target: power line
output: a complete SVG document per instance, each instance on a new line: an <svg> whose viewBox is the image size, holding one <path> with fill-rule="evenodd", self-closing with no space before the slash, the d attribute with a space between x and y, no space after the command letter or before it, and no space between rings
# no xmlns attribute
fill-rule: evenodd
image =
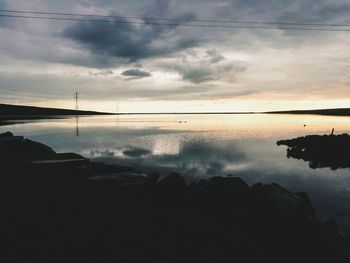
<svg viewBox="0 0 350 263"><path fill-rule="evenodd" d="M6 9L0 9L0 12L2 12L28 14L53 15L68 16L96 17L103 18L122 19L126 19L149 20L171 21L186 22L198 22L213 23L236 24L257 24L278 25L282 25L305 26L310 26L333 27L350 27L350 24L338 24L316 23L307 23L285 22L277 22L255 21L251 21L229 20L211 20L195 19L175 18L153 17L128 16L101 15L82 14L76 13L51 12L37 11L12 10Z"/></svg>
<svg viewBox="0 0 350 263"><path fill-rule="evenodd" d="M195 27L213 28L240 29L272 29L289 30L312 31L318 31L341 32L350 32L350 29L345 29L323 28L301 27L282 27L260 26L248 26L230 25L196 24L170 23L161 23L142 21L138 22L132 21L110 20L95 19L81 18L70 18L60 17L38 16L30 16L16 15L0 14L0 17L18 18L31 19L52 20L69 21L78 21L95 22L106 23L129 24L145 25L164 26L172 26Z"/></svg>

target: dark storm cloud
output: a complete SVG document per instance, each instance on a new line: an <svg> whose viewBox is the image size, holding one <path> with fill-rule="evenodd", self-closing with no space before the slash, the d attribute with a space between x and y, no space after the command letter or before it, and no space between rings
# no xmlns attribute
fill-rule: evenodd
<svg viewBox="0 0 350 263"><path fill-rule="evenodd" d="M179 69L179 73L181 74L183 80L185 80L189 81L193 83L198 83L214 80L214 77L212 71L208 68L182 68L184 69Z"/></svg>
<svg viewBox="0 0 350 263"><path fill-rule="evenodd" d="M277 14L276 21L279 22L285 22L285 21L301 23L340 23L345 23L350 21L350 19L348 15L350 11L350 4L339 1L319 1L318 5L311 1L297 1L299 2L292 3L282 6L281 10Z"/></svg>
<svg viewBox="0 0 350 263"><path fill-rule="evenodd" d="M7 25L8 23L8 19L5 17L0 17L0 27L3 27ZM8 8L7 4L4 0L0 0L0 9L6 9Z"/></svg>
<svg viewBox="0 0 350 263"><path fill-rule="evenodd" d="M127 19L120 19L119 22L102 23L82 22L78 23L63 30L63 36L77 42L84 47L89 49L92 54L96 54L106 59L110 56L118 58L124 58L132 62L145 58L150 58L164 55L168 55L197 45L199 43L193 38L179 38L171 34L171 30L176 26L160 26L132 24ZM170 38L173 41L166 41ZM101 62L103 65L103 58Z"/></svg>
<svg viewBox="0 0 350 263"><path fill-rule="evenodd" d="M151 72L150 74L149 72L138 69L131 69L129 70L123 71L121 74L126 77L129 77L135 79L133 78L137 79L142 78L149 77L151 76Z"/></svg>

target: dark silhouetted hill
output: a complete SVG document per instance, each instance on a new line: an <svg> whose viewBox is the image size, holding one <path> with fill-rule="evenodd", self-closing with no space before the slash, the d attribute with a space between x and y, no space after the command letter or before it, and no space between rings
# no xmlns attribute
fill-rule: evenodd
<svg viewBox="0 0 350 263"><path fill-rule="evenodd" d="M7 104L0 104L0 117L8 117L29 116L39 116L60 115L97 115L108 114L110 113L106 113L91 111L79 111L66 109L48 108L47 108L28 106L11 105Z"/></svg>
<svg viewBox="0 0 350 263"><path fill-rule="evenodd" d="M278 111L268 112L266 113L275 114L305 114L320 115L324 115L343 116L350 116L350 108L336 108L334 109L324 109L306 110L300 110L282 111Z"/></svg>

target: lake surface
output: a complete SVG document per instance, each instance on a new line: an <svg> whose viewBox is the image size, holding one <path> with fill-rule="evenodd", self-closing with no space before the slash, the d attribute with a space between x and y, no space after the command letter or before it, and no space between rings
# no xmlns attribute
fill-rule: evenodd
<svg viewBox="0 0 350 263"><path fill-rule="evenodd" d="M272 115L264 114L242 115L136 115L102 116L56 119L26 121L20 124L0 126L0 132L9 131L49 145L58 152L75 152L92 159L137 167L141 170L165 175L174 170L185 176L188 181L219 175L228 175L241 176L249 185L259 182L268 183L275 182L293 191L306 191L310 196L320 219L336 218L341 230L350 234L350 169L332 170L328 168L311 169L306 162L286 157L286 147L276 145L277 140L288 139L309 134L329 134L334 127L335 134L350 133L350 117L344 117L301 115Z"/></svg>

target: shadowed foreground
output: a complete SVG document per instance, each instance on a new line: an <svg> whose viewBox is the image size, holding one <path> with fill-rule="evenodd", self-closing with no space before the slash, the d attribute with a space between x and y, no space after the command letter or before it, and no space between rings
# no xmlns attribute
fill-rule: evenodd
<svg viewBox="0 0 350 263"><path fill-rule="evenodd" d="M268 262L346 262L345 251L346 239L338 233L335 221L331 220L324 223L318 221L311 203L306 193L292 193L276 184L265 185L257 184L250 187L240 178L232 177L215 177L187 185L180 175L173 173L161 180L155 175L145 175L131 168L91 163L90 161L76 154L58 154L45 145L6 133L0 136L1 183L0 188L0 240L3 244L1 256L9 258L6 262Z"/></svg>
<svg viewBox="0 0 350 263"><path fill-rule="evenodd" d="M341 168L350 168L350 137L348 134L336 135L330 134L332 135L310 135L303 137L299 137L294 139L286 140L281 140L277 142L277 145L283 145L288 146L287 153L287 158L291 157L296 159L300 159L309 162L309 166L314 169L318 168L329 167L334 170Z"/></svg>

